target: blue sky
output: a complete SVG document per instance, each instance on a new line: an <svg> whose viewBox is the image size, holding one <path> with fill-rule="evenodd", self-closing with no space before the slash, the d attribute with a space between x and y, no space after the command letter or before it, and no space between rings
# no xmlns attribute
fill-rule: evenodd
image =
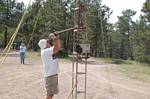
<svg viewBox="0 0 150 99"><path fill-rule="evenodd" d="M117 16L120 16L122 11L122 10L131 9L137 11L137 13L133 18L134 21L139 18L140 14L141 14L141 10L144 2L146 1L144 0L102 0L102 4L104 4L111 8L112 11L113 9L113 13L110 17L109 21L113 23L117 22ZM29 0L16 0L19 2L23 1L26 5L28 4ZM31 0L33 1L35 0Z"/></svg>

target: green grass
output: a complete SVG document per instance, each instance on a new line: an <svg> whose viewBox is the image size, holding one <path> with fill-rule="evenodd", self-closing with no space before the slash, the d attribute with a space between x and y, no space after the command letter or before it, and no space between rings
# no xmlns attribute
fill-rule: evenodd
<svg viewBox="0 0 150 99"><path fill-rule="evenodd" d="M115 64L117 65L112 67L112 72L116 73L116 74L128 77L132 79L134 79L146 82L150 82L150 65L141 63L135 61L127 60L118 59L104 58L98 58L96 59L105 63L111 64Z"/></svg>
<svg viewBox="0 0 150 99"><path fill-rule="evenodd" d="M114 71L119 72L124 75L130 78L139 80L144 81L150 82L150 65L144 65L144 64L133 61L123 61L122 64L118 64L115 68L113 68Z"/></svg>
<svg viewBox="0 0 150 99"><path fill-rule="evenodd" d="M99 58L97 59L105 63L115 64L119 64L117 65L122 64L132 64L132 61L119 59L106 58Z"/></svg>
<svg viewBox="0 0 150 99"><path fill-rule="evenodd" d="M100 61L104 63L108 63L112 64L112 62L113 62L111 58L96 58L92 57L98 61Z"/></svg>

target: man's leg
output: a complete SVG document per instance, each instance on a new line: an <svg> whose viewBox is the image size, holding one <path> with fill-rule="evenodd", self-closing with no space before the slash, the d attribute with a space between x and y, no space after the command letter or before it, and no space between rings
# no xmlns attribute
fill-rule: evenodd
<svg viewBox="0 0 150 99"><path fill-rule="evenodd" d="M55 75L47 77L45 79L46 84L45 82L45 85L47 93L47 98L45 99L53 99L54 94L57 94L58 92L58 75Z"/></svg>
<svg viewBox="0 0 150 99"><path fill-rule="evenodd" d="M21 65L23 63L22 60L22 53L20 53L20 59Z"/></svg>
<svg viewBox="0 0 150 99"><path fill-rule="evenodd" d="M49 95L45 98L48 99L52 99L53 97L53 95Z"/></svg>
<svg viewBox="0 0 150 99"><path fill-rule="evenodd" d="M25 53L23 53L23 64L26 64L24 63L25 57Z"/></svg>

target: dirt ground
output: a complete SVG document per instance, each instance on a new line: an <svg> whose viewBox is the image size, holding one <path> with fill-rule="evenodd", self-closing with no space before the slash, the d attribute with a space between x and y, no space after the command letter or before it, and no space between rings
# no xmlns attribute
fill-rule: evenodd
<svg viewBox="0 0 150 99"><path fill-rule="evenodd" d="M19 57L18 52L12 52L6 60L4 64L0 66L0 99L44 99L45 93L42 70L44 70L43 69L40 57L35 57L29 54L26 59L26 64L22 66L19 62ZM150 99L150 84L145 82L133 80L123 76L119 75L117 75L110 70L116 66L114 64L104 63L101 61L97 61L94 59L90 58L89 60L88 58L88 67L87 88L87 99ZM64 97L66 97L71 89L71 78L72 62L69 60L63 59L59 59L60 68L59 79L59 92L58 96L55 96L54 99L67 99ZM79 89L82 90L83 87L84 89L84 84L83 86L84 81L83 76L80 76L78 81L79 85ZM84 71L84 62L80 62L79 66L80 71ZM83 94L79 94L77 99L83 99Z"/></svg>

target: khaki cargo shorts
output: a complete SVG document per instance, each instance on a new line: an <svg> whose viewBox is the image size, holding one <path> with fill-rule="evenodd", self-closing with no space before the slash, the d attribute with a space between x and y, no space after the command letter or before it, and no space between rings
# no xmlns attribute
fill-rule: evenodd
<svg viewBox="0 0 150 99"><path fill-rule="evenodd" d="M47 96L55 94L58 94L58 75L57 74L52 76L46 77L45 78L45 86L47 94Z"/></svg>

